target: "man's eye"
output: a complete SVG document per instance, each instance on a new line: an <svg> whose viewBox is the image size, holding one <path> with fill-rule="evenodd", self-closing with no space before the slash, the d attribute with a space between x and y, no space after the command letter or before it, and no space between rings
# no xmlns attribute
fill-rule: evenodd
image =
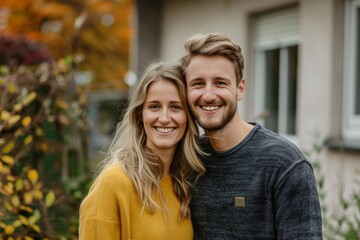
<svg viewBox="0 0 360 240"><path fill-rule="evenodd" d="M202 82L194 82L190 85L192 86L199 87L197 86L202 86L205 84Z"/></svg>

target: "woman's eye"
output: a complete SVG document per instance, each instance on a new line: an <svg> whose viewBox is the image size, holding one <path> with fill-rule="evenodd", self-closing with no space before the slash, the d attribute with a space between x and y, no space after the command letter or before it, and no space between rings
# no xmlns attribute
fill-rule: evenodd
<svg viewBox="0 0 360 240"><path fill-rule="evenodd" d="M171 109L174 111L179 111L183 109L181 105L174 105L170 107L172 108Z"/></svg>
<svg viewBox="0 0 360 240"><path fill-rule="evenodd" d="M149 104L148 109L152 110L156 110L160 108L159 107L158 105L150 105Z"/></svg>

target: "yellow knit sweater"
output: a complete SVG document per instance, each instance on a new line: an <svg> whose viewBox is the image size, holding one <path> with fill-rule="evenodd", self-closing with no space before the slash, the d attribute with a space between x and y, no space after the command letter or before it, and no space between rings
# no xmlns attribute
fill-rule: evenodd
<svg viewBox="0 0 360 240"><path fill-rule="evenodd" d="M190 219L178 221L180 203L174 193L170 176L163 178L161 182L161 186L167 201L169 211L168 216L159 209L155 214L151 214L146 210L141 214L142 205L132 181L127 177L120 166L115 165L110 167L101 173L92 186L87 197L83 201L80 208L80 223L79 234L80 240L90 240L95 239L100 240L115 240L119 239L126 240L185 240L193 238L193 234L192 225Z"/></svg>

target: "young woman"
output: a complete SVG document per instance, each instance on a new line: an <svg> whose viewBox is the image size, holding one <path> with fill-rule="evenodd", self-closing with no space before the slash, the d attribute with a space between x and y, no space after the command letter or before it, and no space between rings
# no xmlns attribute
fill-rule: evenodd
<svg viewBox="0 0 360 240"><path fill-rule="evenodd" d="M83 201L80 208L80 224L79 233L80 239L109 239L155 240L168 239L191 240L193 236L189 205L191 198L189 178L195 174L200 175L206 171L197 156L201 151L197 144L198 131L194 120L189 111L186 96L186 91L179 65L157 63L149 66L146 70L135 91L122 121L119 125L100 173L94 182L87 197Z"/></svg>

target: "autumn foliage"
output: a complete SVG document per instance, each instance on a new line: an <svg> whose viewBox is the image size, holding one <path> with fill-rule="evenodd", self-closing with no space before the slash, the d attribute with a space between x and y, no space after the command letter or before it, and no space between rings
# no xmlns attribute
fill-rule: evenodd
<svg viewBox="0 0 360 240"><path fill-rule="evenodd" d="M90 86L93 90L112 89L126 89L127 87L123 80L125 74L129 68L130 44L132 37L133 0L55 0L0 0L0 35L21 36L29 40L41 42L48 47L51 55L56 59L69 55L81 53L85 59L77 66L77 70L82 71L91 71L93 76ZM5 22L5 26L1 27L1 18Z"/></svg>
<svg viewBox="0 0 360 240"><path fill-rule="evenodd" d="M90 183L91 173L86 172L87 150L89 121L87 117L87 102L86 91L112 89L117 91L128 87L122 79L129 67L130 42L132 37L131 24L133 0L0 0L0 239L77 239L78 207ZM92 79L88 85L78 85L75 80L78 72L91 72ZM76 177L70 176L72 171Z"/></svg>
<svg viewBox="0 0 360 240"><path fill-rule="evenodd" d="M60 235L54 229L54 224L50 216L51 208L56 208L60 201L64 204L69 204L64 198L65 193L61 182L56 183L58 187L51 187L46 183L49 179L44 178L47 170L42 168L47 153L55 153L57 161L61 161L62 154L69 143L66 137L69 133L69 128L86 131L87 119L85 112L86 102L82 92L73 86L72 67L76 62L76 58L68 57L55 61L48 58L43 46L17 38L6 38L4 42L10 45L23 45L25 54L34 53L33 57L24 57L22 53L14 54L11 47L3 49L7 62L14 63L10 66L4 64L4 59L0 60L0 195L0 239L54 239ZM51 141L47 140L45 128L46 124L56 126L55 140ZM29 63L28 58L35 61ZM4 41L1 37L0 42Z"/></svg>

